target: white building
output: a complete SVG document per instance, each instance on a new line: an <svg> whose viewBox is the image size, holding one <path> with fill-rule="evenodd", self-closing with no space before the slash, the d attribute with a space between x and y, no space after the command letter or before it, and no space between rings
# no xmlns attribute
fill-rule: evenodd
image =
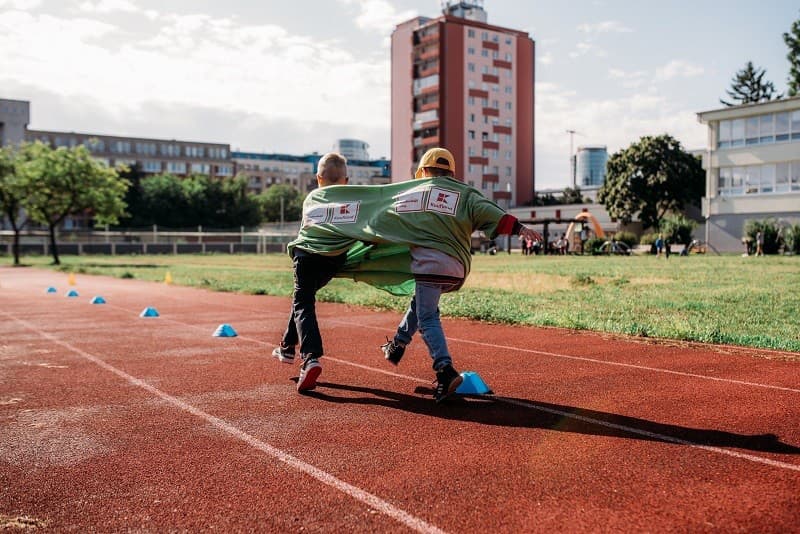
<svg viewBox="0 0 800 534"><path fill-rule="evenodd" d="M703 200L703 215L707 218L706 239L717 251L741 251L745 225L748 220L776 219L779 223L792 224L800 223L800 96L760 103L729 107L698 113L698 120L708 126L707 149L702 163L706 171L706 194Z"/></svg>

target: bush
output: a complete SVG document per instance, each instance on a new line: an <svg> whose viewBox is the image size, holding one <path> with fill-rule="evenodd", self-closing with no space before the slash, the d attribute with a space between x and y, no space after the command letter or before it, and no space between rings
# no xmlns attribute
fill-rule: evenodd
<svg viewBox="0 0 800 534"><path fill-rule="evenodd" d="M629 248L633 248L637 243L638 239L634 233L625 231L616 232L613 237L618 241L625 243Z"/></svg>
<svg viewBox="0 0 800 534"><path fill-rule="evenodd" d="M800 254L800 224L797 224L786 227L784 234L785 251L795 254Z"/></svg>
<svg viewBox="0 0 800 534"><path fill-rule="evenodd" d="M654 244L658 236L656 233L645 233L647 234L643 234L639 241L640 245L650 245Z"/></svg>
<svg viewBox="0 0 800 534"><path fill-rule="evenodd" d="M672 214L664 217L660 224L660 230L663 235L665 240L673 244L682 244L688 246L691 242L693 238L693 233L697 225L695 221L688 219L681 214Z"/></svg>
<svg viewBox="0 0 800 534"><path fill-rule="evenodd" d="M584 244L584 251L591 254L595 255L600 253L599 250L601 246L605 243L606 239L598 237L592 237L587 240Z"/></svg>
<svg viewBox="0 0 800 534"><path fill-rule="evenodd" d="M745 226L745 236L755 247L757 232L761 231L763 235L763 250L764 254L777 254L780 245L779 236L779 229L777 221L773 218L769 218L762 220L747 220Z"/></svg>

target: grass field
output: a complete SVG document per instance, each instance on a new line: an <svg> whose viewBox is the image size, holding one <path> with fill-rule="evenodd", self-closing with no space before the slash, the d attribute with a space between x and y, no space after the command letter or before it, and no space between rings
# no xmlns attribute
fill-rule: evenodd
<svg viewBox="0 0 800 534"><path fill-rule="evenodd" d="M529 257L501 254L494 256L476 255L468 281L460 292L443 296L441 310L443 315L506 323L562 327L651 337L800 351L800 257L674 256L668 260L645 256L621 257ZM62 271L161 281L169 271L175 284L205 287L213 290L289 296L292 290L291 262L286 255L267 255L96 256L62 257ZM336 279L318 294L321 300L404 311L408 299L394 297L366 285ZM23 260L27 265L49 266L49 257L28 257Z"/></svg>

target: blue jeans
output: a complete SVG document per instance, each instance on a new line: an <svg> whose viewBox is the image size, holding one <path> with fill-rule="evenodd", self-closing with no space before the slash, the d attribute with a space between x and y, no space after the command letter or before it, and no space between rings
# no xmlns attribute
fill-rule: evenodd
<svg viewBox="0 0 800 534"><path fill-rule="evenodd" d="M461 281L434 282L417 280L415 286L415 294L410 303L409 307L399 325L395 336L395 340L407 345L412 339L415 332L419 330L433 360L433 368L437 371L446 366L452 364L452 360L441 324L439 310L439 302L441 294L457 290L461 285Z"/></svg>

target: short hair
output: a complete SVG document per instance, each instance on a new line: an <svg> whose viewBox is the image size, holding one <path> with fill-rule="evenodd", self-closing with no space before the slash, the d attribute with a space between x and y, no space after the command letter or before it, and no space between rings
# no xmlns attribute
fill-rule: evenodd
<svg viewBox="0 0 800 534"><path fill-rule="evenodd" d="M331 152L323 155L319 161L318 166L317 175L332 183L336 183L347 177L347 159L339 153Z"/></svg>

